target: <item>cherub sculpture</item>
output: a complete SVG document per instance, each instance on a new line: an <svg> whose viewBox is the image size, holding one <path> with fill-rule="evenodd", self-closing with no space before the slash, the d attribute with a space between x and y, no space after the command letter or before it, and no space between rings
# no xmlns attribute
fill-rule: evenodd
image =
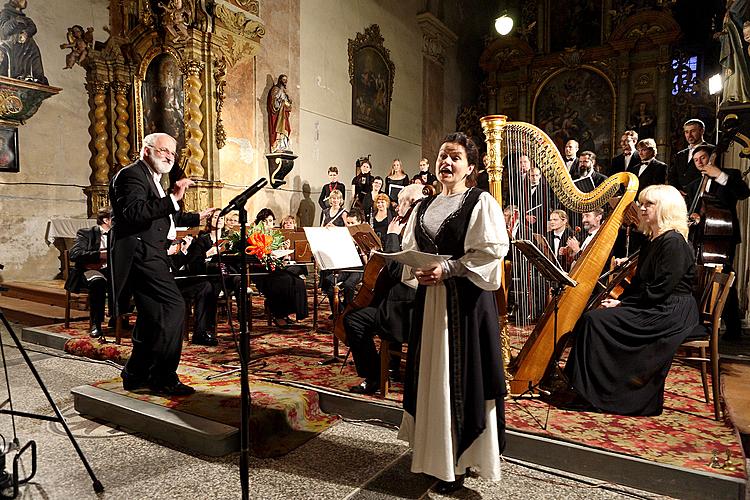
<svg viewBox="0 0 750 500"><path fill-rule="evenodd" d="M183 6L183 0L169 0L165 3L160 1L158 5L162 12L160 17L162 25L172 36L176 40L186 39L188 37L187 26L190 20L190 16L191 12L189 7Z"/></svg>
<svg viewBox="0 0 750 500"><path fill-rule="evenodd" d="M67 41L69 42L60 45L60 49L70 49L70 51L66 56L66 66L62 69L71 69L76 63L82 66L90 51L93 47L93 27L88 27L85 32L81 25L75 25L67 29Z"/></svg>

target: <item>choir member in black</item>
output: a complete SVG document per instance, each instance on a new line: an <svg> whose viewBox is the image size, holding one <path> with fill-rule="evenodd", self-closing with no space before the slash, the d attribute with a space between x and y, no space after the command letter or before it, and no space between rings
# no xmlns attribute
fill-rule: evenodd
<svg viewBox="0 0 750 500"><path fill-rule="evenodd" d="M489 192L490 188L489 183L489 175L487 171L487 168L489 164L489 157L486 152L482 154L482 162L481 169L478 170L476 174L476 187L485 191Z"/></svg>
<svg viewBox="0 0 750 500"><path fill-rule="evenodd" d="M472 467L485 479L498 480L500 475L500 457L504 444L504 399L505 392L494 290L499 289L503 258L510 246L501 208L489 193L472 187L479 155L475 144L463 133L454 133L444 139L436 161L436 171L443 188L441 193L418 204L405 229L402 245L404 249L451 256L449 260L416 269L404 268L404 282L418 284L412 327L410 333L404 396L404 412L399 437L408 440L413 450L411 472L424 473L441 479L436 491L447 492L461 488L467 468Z"/></svg>
<svg viewBox="0 0 750 500"><path fill-rule="evenodd" d="M524 233L526 238L530 238L532 234L544 234L544 215L546 211L547 203L546 195L547 190L543 181L541 171L538 167L532 167L527 174L527 182L524 184L525 188L525 197L523 205L525 226Z"/></svg>
<svg viewBox="0 0 750 500"><path fill-rule="evenodd" d="M575 391L594 409L613 414L648 416L661 414L663 409L664 385L675 351L698 324L698 310L692 291L695 269L695 254L687 239L686 205L680 193L673 186L655 185L647 188L639 195L642 231L650 238L641 248L636 276L618 300L609 298L601 302L603 307L585 313L574 330L574 343L565 370Z"/></svg>
<svg viewBox="0 0 750 500"><path fill-rule="evenodd" d="M383 180L380 176L375 176L373 179L370 192L365 194L363 199L362 208L364 215L364 220L371 222L372 218L373 209L375 205L378 195L382 194Z"/></svg>
<svg viewBox="0 0 750 500"><path fill-rule="evenodd" d="M397 204L397 200L398 192L406 186L410 184L410 178L403 170L401 161L398 159L394 159L392 163L392 167L390 172L385 181L385 192L389 197L394 208Z"/></svg>
<svg viewBox="0 0 750 500"><path fill-rule="evenodd" d="M363 277L363 273L359 271L347 271L343 270L335 273L331 270L325 270L320 272L320 278L321 288L328 298L332 313L334 302L334 279L337 279L339 284L339 290L342 295L342 299L339 305L341 311L353 300L356 293L357 287L361 282ZM345 219L346 226L353 226L363 224L362 216L362 212L355 207L351 212L346 214ZM333 314L328 318L333 320Z"/></svg>
<svg viewBox="0 0 750 500"><path fill-rule="evenodd" d="M578 156L579 144L576 140L571 139L566 142L564 149L563 160L569 173L570 173L573 178L577 175L579 160Z"/></svg>
<svg viewBox="0 0 750 500"><path fill-rule="evenodd" d="M437 182L437 178L429 169L429 160L426 158L422 158L419 163L419 172L413 176L412 181L413 182L419 181L422 185L433 185Z"/></svg>
<svg viewBox="0 0 750 500"><path fill-rule="evenodd" d="M339 170L337 166L334 165L329 167L328 172L329 183L324 185L322 187L318 202L321 209L324 210L329 206L327 202L330 196L333 191L339 191L342 197L341 204L342 208L344 206L345 192L345 184L338 182Z"/></svg>
<svg viewBox="0 0 750 500"><path fill-rule="evenodd" d="M585 192L590 192L607 179L604 175L597 171L596 166L596 155L591 151L584 151L579 154L578 161L578 169L575 175L573 175L573 180L578 189Z"/></svg>
<svg viewBox="0 0 750 500"><path fill-rule="evenodd" d="M82 288L88 289L90 316L90 337L95 338L102 336L102 325L105 314L105 304L110 286L110 274L107 268L107 238L111 225L111 207L106 207L99 210L97 214L97 225L91 228L77 230L76 240L69 253L70 260L75 263L66 280L65 289L78 294ZM114 326L114 318L112 318L110 327Z"/></svg>
<svg viewBox="0 0 750 500"><path fill-rule="evenodd" d="M567 256L566 246L568 239L573 235L568 224L568 216L564 211L559 209L551 211L548 220L548 225L547 240L561 267L566 271L570 271L570 262Z"/></svg>
<svg viewBox="0 0 750 500"><path fill-rule="evenodd" d="M629 167L627 171L636 175L639 180L638 194L648 186L656 184L665 184L667 181L667 164L656 159L657 149L656 143L653 139L647 138L638 142L637 149L640 160L639 164Z"/></svg>
<svg viewBox="0 0 750 500"><path fill-rule="evenodd" d="M382 241L385 236L388 227L393 217L390 207L390 200L386 194L380 193L377 198L375 208L373 211L370 223L375 233L379 236Z"/></svg>
<svg viewBox="0 0 750 500"><path fill-rule="evenodd" d="M327 199L328 207L322 211L320 221L320 226L329 227L335 226L344 227L345 225L345 219L347 212L343 206L344 198L342 193L337 190L333 190Z"/></svg>
<svg viewBox="0 0 750 500"><path fill-rule="evenodd" d="M632 130L626 130L623 134L620 140L620 144L622 153L612 158L610 171L610 175L619 172L626 172L630 166L634 166L641 162L636 150L636 144L638 141L638 133Z"/></svg>
<svg viewBox="0 0 750 500"><path fill-rule="evenodd" d="M300 273L305 271L299 266L294 266L289 268L281 267L266 270L268 274L259 273L251 278L265 298L265 303L272 316L273 321L276 326L283 328L293 325L296 321L289 317L294 314L297 322L308 316L308 303L305 282ZM263 223L267 227L272 228L275 222L275 216L269 208L263 208L256 216L255 224ZM250 256L251 261L254 260L254 266L257 270L260 264L255 256Z"/></svg>
<svg viewBox="0 0 750 500"><path fill-rule="evenodd" d="M732 231L733 235L727 246L728 251L727 262L723 268L723 272L728 273L734 269L734 258L736 251L736 247L742 240L741 235L740 224L737 213L737 201L750 198L750 189L737 169L722 169L717 167L710 162L710 158L715 148L707 145L694 148L692 160L698 172L707 176L710 180L706 188L706 196L718 207L729 211L731 215ZM739 340L741 336L741 321L736 287L733 285L728 296L722 317L725 323L726 331L722 338L726 340ZM700 177L686 187L686 201L692 204L692 200L696 197L701 183Z"/></svg>
<svg viewBox="0 0 750 500"><path fill-rule="evenodd" d="M703 145L710 145L704 139L705 125L701 120L693 118L686 121L683 127L684 135L689 147L677 152L669 165L668 172L668 183L684 193L690 183L701 178L701 174L695 167L693 156L696 147Z"/></svg>
<svg viewBox="0 0 750 500"><path fill-rule="evenodd" d="M393 260L383 272L387 272L395 284L390 288L385 296L377 297L377 301L366 307L348 312L344 319L344 324L348 342L355 364L358 375L364 379L361 383L349 388L350 392L362 394L374 394L380 386L380 359L373 340L375 335L398 344L407 341L410 327L416 291L412 288L401 282L402 266ZM421 185L410 185L399 193L398 217L394 218L389 225L387 234L383 240L384 252L397 252L401 250L400 237L407 220L398 218L405 216L412 204L423 197ZM397 380L400 363L399 357L391 361L390 371Z"/></svg>
<svg viewBox="0 0 750 500"><path fill-rule="evenodd" d="M356 203L360 206L364 206L365 199L372 189L372 185L374 178L371 172L372 166L368 157L364 157L357 160L357 168L358 172L356 176L352 179L352 183L354 195L352 201L352 208Z"/></svg>

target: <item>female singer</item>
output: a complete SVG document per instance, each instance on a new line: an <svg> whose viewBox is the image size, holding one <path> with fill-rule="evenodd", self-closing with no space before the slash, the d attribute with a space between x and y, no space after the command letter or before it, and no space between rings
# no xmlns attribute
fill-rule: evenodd
<svg viewBox="0 0 750 500"><path fill-rule="evenodd" d="M371 222L373 211L373 207L375 206L378 195L382 193L383 181L382 177L376 175L373 179L370 192L363 197L362 209L365 217L365 221Z"/></svg>
<svg viewBox="0 0 750 500"><path fill-rule="evenodd" d="M496 481L500 476L500 455L504 446L504 402L505 388L499 339L498 313L493 291L500 287L502 260L510 246L501 208L490 194L473 187L478 151L472 140L462 133L452 133L444 139L436 161L436 173L444 188L440 194L419 203L406 226L402 249L452 256L442 263L415 269L404 267L404 282L418 282L414 319L410 335L404 396L404 414L398 437L408 440L413 449L412 472L424 472L441 480L435 491L444 493L460 489L468 467L475 467L482 477Z"/></svg>
<svg viewBox="0 0 750 500"><path fill-rule="evenodd" d="M692 248L686 240L688 233L685 202L677 189L667 185L651 185L639 194L641 222L639 227L649 239L641 248L636 276L619 300L605 299L602 303L603 308L590 311L583 315L574 332L575 343L567 362L566 372L574 389L595 409L615 414L651 416L662 414L664 385L675 351L698 324L699 317L696 302L692 295L695 256ZM581 401L574 401L568 406L581 408Z"/></svg>
<svg viewBox="0 0 750 500"><path fill-rule="evenodd" d="M393 218L392 212L390 210L390 201L388 197L385 193L380 193L376 199L376 211L373 212L371 221L371 225L374 231L383 242L384 238L387 233L388 226Z"/></svg>
<svg viewBox="0 0 750 500"><path fill-rule="evenodd" d="M356 204L363 205L365 198L372 188L372 183L374 178L371 172L372 166L369 158L364 157L357 160L357 175L352 179L352 183L354 194L351 205L353 208Z"/></svg>
<svg viewBox="0 0 750 500"><path fill-rule="evenodd" d="M320 225L328 227L335 226L345 227L345 220L347 212L343 207L343 196L341 192L337 190L335 190L330 193L328 200L329 208L325 210L321 213L321 220Z"/></svg>
<svg viewBox="0 0 750 500"><path fill-rule="evenodd" d="M401 161L398 159L394 159L393 161L391 170L385 181L385 192L389 197L394 208L397 206L398 199L398 194L402 188L410 184L409 176L403 171Z"/></svg>

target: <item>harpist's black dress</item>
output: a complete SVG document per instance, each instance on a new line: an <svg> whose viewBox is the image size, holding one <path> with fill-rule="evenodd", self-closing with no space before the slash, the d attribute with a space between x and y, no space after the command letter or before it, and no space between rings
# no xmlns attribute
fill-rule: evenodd
<svg viewBox="0 0 750 500"><path fill-rule="evenodd" d="M645 416L661 414L663 406L664 383L676 350L698 323L697 304L691 293L695 268L693 250L681 235L674 230L670 230L641 247L636 278L621 297L622 303L614 308L597 309L584 314L577 326L574 335L575 342L566 366L566 372L574 388L595 407L608 413Z"/></svg>

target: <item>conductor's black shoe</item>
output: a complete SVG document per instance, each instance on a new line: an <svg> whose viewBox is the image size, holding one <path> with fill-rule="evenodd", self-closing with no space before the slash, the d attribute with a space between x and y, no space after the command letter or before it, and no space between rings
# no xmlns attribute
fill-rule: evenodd
<svg viewBox="0 0 750 500"><path fill-rule="evenodd" d="M172 385L154 385L150 386L150 390L153 394L157 395L172 396L186 396L195 393L195 389L191 387L180 382L178 382Z"/></svg>
<svg viewBox="0 0 750 500"><path fill-rule="evenodd" d="M349 392L357 394L365 394L367 395L376 393L379 388L379 383L377 382L365 379L362 383L357 385L349 387Z"/></svg>
<svg viewBox="0 0 750 500"><path fill-rule="evenodd" d="M93 338L100 338L102 335L102 329L100 325L93 325L90 332L90 337Z"/></svg>
<svg viewBox="0 0 750 500"><path fill-rule="evenodd" d="M192 344L208 346L217 346L218 342L217 338L210 332L194 332L192 339Z"/></svg>
<svg viewBox="0 0 750 500"><path fill-rule="evenodd" d="M127 391L134 391L148 387L148 385L144 382L139 381L123 375L122 377L123 381L123 388Z"/></svg>
<svg viewBox="0 0 750 500"><path fill-rule="evenodd" d="M452 481L439 481L433 489L436 493L445 494L454 492L462 488L464 483L465 475L457 475L456 480Z"/></svg>

